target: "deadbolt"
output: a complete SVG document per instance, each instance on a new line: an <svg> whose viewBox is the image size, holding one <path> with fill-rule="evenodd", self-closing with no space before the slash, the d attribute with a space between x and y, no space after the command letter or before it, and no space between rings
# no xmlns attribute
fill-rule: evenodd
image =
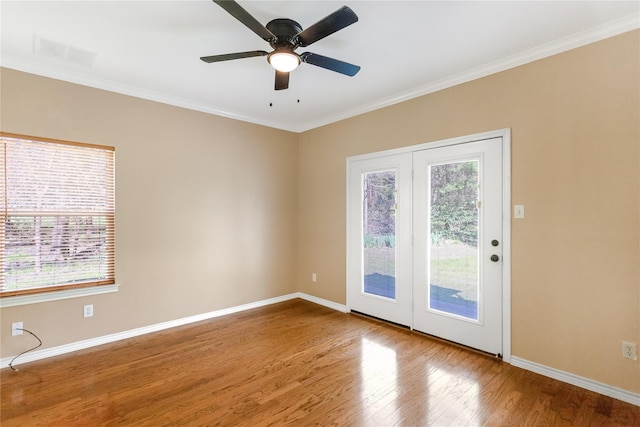
<svg viewBox="0 0 640 427"><path fill-rule="evenodd" d="M494 262L498 262L500 258L499 257L498 255L494 254L492 256L491 254L490 260Z"/></svg>
<svg viewBox="0 0 640 427"><path fill-rule="evenodd" d="M498 240L492 240L491 243L492 246L497 247L499 244Z"/></svg>

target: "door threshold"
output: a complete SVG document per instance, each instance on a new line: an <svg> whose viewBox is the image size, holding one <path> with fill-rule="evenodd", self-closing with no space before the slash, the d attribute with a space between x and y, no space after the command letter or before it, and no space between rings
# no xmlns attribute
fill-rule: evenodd
<svg viewBox="0 0 640 427"><path fill-rule="evenodd" d="M500 353L496 354L488 352L453 341L449 340L414 329L411 331L424 337L437 341L448 344L486 356L502 361L503 356Z"/></svg>
<svg viewBox="0 0 640 427"><path fill-rule="evenodd" d="M353 310L351 310L350 313L355 315L361 317L368 319L373 320L390 325L390 326L394 326L404 330L411 331L411 327L397 323L378 317L361 312Z"/></svg>

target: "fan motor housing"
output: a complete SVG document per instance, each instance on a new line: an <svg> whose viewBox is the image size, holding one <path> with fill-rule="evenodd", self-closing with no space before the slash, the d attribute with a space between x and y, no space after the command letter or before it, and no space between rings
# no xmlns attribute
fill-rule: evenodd
<svg viewBox="0 0 640 427"><path fill-rule="evenodd" d="M265 27L273 34L276 36L276 40L269 44L275 49L282 46L290 46L297 47L296 37L302 30L301 25L295 21L285 18L278 18L267 23Z"/></svg>

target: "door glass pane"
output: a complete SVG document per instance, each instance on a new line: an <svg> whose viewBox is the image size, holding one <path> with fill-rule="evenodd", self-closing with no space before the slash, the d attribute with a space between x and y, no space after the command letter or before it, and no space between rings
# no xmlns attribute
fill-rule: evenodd
<svg viewBox="0 0 640 427"><path fill-rule="evenodd" d="M363 289L365 293L395 299L396 291L395 287L396 269L396 219L395 215L396 203L396 170L390 170L363 174L363 255Z"/></svg>
<svg viewBox="0 0 640 427"><path fill-rule="evenodd" d="M478 247L478 160L434 165L429 166L430 184L430 212L429 219L430 241L428 254L429 260L429 281L428 304L429 309L459 316L478 321L479 274L478 267L479 252Z"/></svg>

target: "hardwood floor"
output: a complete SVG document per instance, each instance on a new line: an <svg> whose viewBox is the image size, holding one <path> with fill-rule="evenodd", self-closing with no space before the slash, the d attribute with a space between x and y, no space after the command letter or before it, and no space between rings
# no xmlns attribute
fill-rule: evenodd
<svg viewBox="0 0 640 427"><path fill-rule="evenodd" d="M640 426L640 408L517 368L490 357L377 321L354 315L340 313L302 300L286 302L23 365L18 364L19 372L3 369L1 373L1 426L265 426L269 425L322 426L528 426Z"/></svg>

